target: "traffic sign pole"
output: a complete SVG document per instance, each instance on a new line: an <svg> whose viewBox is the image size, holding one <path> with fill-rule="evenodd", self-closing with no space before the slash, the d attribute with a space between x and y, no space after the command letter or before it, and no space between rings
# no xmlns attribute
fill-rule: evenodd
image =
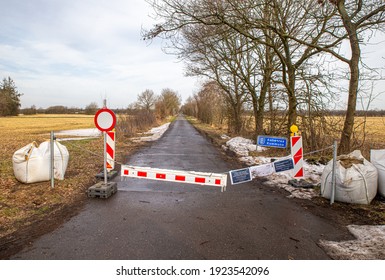
<svg viewBox="0 0 385 280"><path fill-rule="evenodd" d="M103 132L104 155L104 171L103 169L104 177L104 181L106 185L107 183L107 132L113 130L115 127L116 121L116 117L113 111L105 107L97 111L97 112L94 117L94 121L95 125L99 130Z"/></svg>
<svg viewBox="0 0 385 280"><path fill-rule="evenodd" d="M106 148L107 144L106 137L106 132L103 132L104 146L104 182L106 186L107 184L107 146Z"/></svg>

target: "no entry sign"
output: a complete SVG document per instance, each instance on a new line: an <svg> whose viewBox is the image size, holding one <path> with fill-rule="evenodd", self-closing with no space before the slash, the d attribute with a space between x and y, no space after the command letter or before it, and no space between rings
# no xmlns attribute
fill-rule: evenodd
<svg viewBox="0 0 385 280"><path fill-rule="evenodd" d="M115 128L116 120L116 116L112 110L105 108L98 110L94 117L94 121L95 125L100 131L105 132L110 131Z"/></svg>

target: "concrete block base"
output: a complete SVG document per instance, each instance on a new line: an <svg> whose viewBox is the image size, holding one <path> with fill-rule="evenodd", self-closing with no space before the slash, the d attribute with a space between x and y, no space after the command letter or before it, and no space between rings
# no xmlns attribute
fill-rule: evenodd
<svg viewBox="0 0 385 280"><path fill-rule="evenodd" d="M117 183L115 182L108 182L106 185L104 182L100 182L90 187L87 192L88 197L94 198L96 197L103 198L107 198L111 196L117 192Z"/></svg>

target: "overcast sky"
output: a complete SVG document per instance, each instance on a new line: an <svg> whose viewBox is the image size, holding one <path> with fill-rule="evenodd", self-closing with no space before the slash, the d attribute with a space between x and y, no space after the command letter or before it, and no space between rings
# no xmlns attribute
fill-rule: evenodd
<svg viewBox="0 0 385 280"><path fill-rule="evenodd" d="M109 108L125 108L130 103L136 100L137 95L148 88L159 94L163 88L170 88L178 92L185 99L198 89L199 84L196 79L184 77L184 64L177 61L176 57L163 53L161 49L161 41L154 41L150 44L141 40L141 28L150 28L153 21L150 16L153 9L143 0L11 0L0 0L1 13L0 18L0 78L11 76L19 91L24 94L21 98L22 108L34 105L44 108L55 105L84 107L92 102L102 103L102 98L107 97Z"/></svg>
<svg viewBox="0 0 385 280"><path fill-rule="evenodd" d="M170 88L176 91L185 99L200 89L197 79L184 77L184 65L173 56L166 54L161 50L161 40L155 40L150 44L141 40L142 27L149 29L152 25L152 8L143 0L0 0L1 13L0 18L0 79L10 76L14 80L19 91L24 94L21 98L22 108L29 107L33 105L44 108L56 105L62 105L70 107L84 107L93 101L101 105L106 96L109 108L124 108L136 100L137 95L149 88L159 95L163 88ZM366 63L375 67L383 67L385 54L384 42L365 51ZM385 109L385 95L383 94L374 101L371 108ZM385 91L384 83L378 83L374 93ZM341 104L346 103L346 98L342 98Z"/></svg>

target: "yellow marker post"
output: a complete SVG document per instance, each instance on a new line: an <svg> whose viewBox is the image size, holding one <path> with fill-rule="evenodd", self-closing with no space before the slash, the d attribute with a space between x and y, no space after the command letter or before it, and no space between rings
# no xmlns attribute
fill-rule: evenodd
<svg viewBox="0 0 385 280"><path fill-rule="evenodd" d="M291 136L296 136L298 132L298 125L297 127L294 123L290 128L291 134Z"/></svg>

